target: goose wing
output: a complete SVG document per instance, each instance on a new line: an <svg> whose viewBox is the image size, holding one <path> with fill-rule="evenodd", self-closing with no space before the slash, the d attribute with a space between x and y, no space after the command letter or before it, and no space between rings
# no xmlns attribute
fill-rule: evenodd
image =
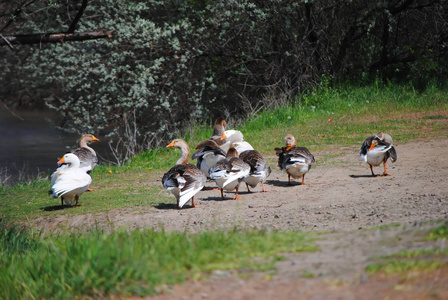
<svg viewBox="0 0 448 300"><path fill-rule="evenodd" d="M203 188L206 182L206 178L204 174L195 166L191 164L187 164L183 165L176 165L170 169L167 173L165 173L162 179L163 186L169 190L179 189L178 199L179 203L179 208L182 208L182 206Z"/></svg>
<svg viewBox="0 0 448 300"><path fill-rule="evenodd" d="M303 164L312 165L316 162L314 157L306 147L295 147L293 148L292 148L283 155L285 155L283 165L288 164L292 164L296 163Z"/></svg>
<svg viewBox="0 0 448 300"><path fill-rule="evenodd" d="M71 192L76 191L78 195L82 194L88 188L92 181L91 176L83 171L79 169L75 170L70 169L66 169L52 177L52 184L53 198L59 197Z"/></svg>

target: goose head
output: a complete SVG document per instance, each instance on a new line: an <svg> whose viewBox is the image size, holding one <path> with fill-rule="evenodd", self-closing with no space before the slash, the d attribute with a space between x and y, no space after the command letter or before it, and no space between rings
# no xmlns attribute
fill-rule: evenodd
<svg viewBox="0 0 448 300"><path fill-rule="evenodd" d="M292 147L296 147L296 141L293 135L289 134L287 135L286 135L284 139L286 147L286 150L289 151Z"/></svg>
<svg viewBox="0 0 448 300"><path fill-rule="evenodd" d="M369 149L370 150L371 150L375 147L378 146L379 140L381 138L375 137L372 141L370 146Z"/></svg>
<svg viewBox="0 0 448 300"><path fill-rule="evenodd" d="M227 124L225 119L223 118L217 118L215 122L215 124L212 136L218 136L222 135L222 134L225 130L226 124Z"/></svg>
<svg viewBox="0 0 448 300"><path fill-rule="evenodd" d="M244 138L242 133L240 131L234 130L227 130L222 134L221 139L224 140L228 141L231 143L238 142L242 142Z"/></svg>
<svg viewBox="0 0 448 300"><path fill-rule="evenodd" d="M196 147L195 149L197 150L203 148L207 146L214 148L219 147L217 143L215 141L211 140L206 140L199 142Z"/></svg>
<svg viewBox="0 0 448 300"><path fill-rule="evenodd" d="M79 141L79 146L81 147L85 147L89 144L93 142L99 142L99 139L97 138L92 134L86 134L82 135Z"/></svg>
<svg viewBox="0 0 448 300"><path fill-rule="evenodd" d="M227 158L234 157L238 157L238 152L235 148L231 147L228 151L226 157Z"/></svg>
<svg viewBox="0 0 448 300"><path fill-rule="evenodd" d="M58 165L64 164L68 164L70 168L71 167L78 168L80 165L80 161L78 157L74 154L70 153L67 153L58 161Z"/></svg>
<svg viewBox="0 0 448 300"><path fill-rule="evenodd" d="M187 164L189 158L190 152L188 144L183 140L181 139L176 139L174 140L165 147L170 148L176 148L180 149L181 153L181 155L179 159L176 163L177 164Z"/></svg>

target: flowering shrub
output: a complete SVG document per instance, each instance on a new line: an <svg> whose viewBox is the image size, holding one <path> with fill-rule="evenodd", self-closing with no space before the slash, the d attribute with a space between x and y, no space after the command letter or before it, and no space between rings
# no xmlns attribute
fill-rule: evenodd
<svg viewBox="0 0 448 300"><path fill-rule="evenodd" d="M448 26L436 26L447 22L446 12L436 2L414 8L411 1L392 3L385 1L299 1L287 0L265 1L231 0L222 1L98 0L90 2L77 28L79 32L102 28L114 31L114 39L21 47L13 51L4 47L0 51L0 79L9 81L0 88L2 94L26 94L31 98L43 99L47 106L57 111L60 117L58 127L71 132L100 132L114 138L117 161L121 161L134 153L156 145L162 137L171 138L192 122L212 121L217 117L246 116L279 102L295 101L297 93L328 75L340 80L349 75L368 74L378 75L377 70L388 72L390 64L396 69L414 69L408 65L418 54L439 64L431 64L431 74L444 73L443 57L447 51L437 51L433 37L446 35ZM45 14L28 14L28 28L21 28L22 32L56 32L68 27L79 6L78 1L61 1L36 2ZM419 17L427 26L417 25ZM420 68L414 72L422 73L425 68Z"/></svg>

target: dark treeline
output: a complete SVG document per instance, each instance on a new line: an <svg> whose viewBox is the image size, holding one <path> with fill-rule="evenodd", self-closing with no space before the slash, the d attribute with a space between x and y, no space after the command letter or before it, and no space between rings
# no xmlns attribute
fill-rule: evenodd
<svg viewBox="0 0 448 300"><path fill-rule="evenodd" d="M0 38L14 35L73 31L76 17L76 32L88 32L98 30L113 31L113 38L90 41L24 45L8 45L5 41L0 49L0 79L0 99L11 107L22 106L45 105L57 111L60 116L58 125L68 131L101 133L122 138L120 142L131 152L137 147L155 146L160 137L175 132L193 122L202 121L212 122L218 115L230 118L247 115L274 105L295 101L295 96L310 87L316 87L323 78L341 81L354 78L366 82L371 79L412 81L416 86L430 79L441 79L447 74L448 8L445 0L345 1L297 1L287 0L265 1L147 1L107 0L83 1L83 13L80 18L81 1L54 0L50 1L5 1L0 4Z"/></svg>

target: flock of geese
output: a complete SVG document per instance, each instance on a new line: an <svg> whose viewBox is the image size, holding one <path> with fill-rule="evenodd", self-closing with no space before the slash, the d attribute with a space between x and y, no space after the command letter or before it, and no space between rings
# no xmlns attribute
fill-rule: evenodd
<svg viewBox="0 0 448 300"><path fill-rule="evenodd" d="M271 172L271 168L267 163L265 158L246 141L242 133L236 130L226 130L226 119L218 118L215 123L211 138L197 143L196 151L191 158L196 161L196 165L189 163L190 151L188 144L183 139L175 139L165 147L180 149L180 158L172 168L162 176L162 185L176 197L178 209L182 207L191 199L191 207L195 207L194 196L202 190L209 179L215 182L223 200L224 200L224 191L235 191L234 200L239 199L238 194L240 183L245 182L248 192L261 183L262 192L266 192L264 182ZM61 205L78 205L79 196L88 190L92 181L90 173L98 162L95 151L88 145L99 140L91 134L85 134L80 139L78 148L66 154L58 162L58 167L51 177L51 192L52 198L61 198ZM278 157L278 167L288 175L288 185L291 185L291 178L300 179L303 186L305 175L315 163L315 159L312 153L305 147L298 147L294 135L288 134L284 139L285 147L275 148L275 152ZM397 160L397 154L390 135L381 132L369 137L363 142L359 156L370 166L372 176L376 176L373 171L373 166L378 166L383 162L384 168L383 176L388 176L386 169L386 163L389 157L393 163Z"/></svg>

